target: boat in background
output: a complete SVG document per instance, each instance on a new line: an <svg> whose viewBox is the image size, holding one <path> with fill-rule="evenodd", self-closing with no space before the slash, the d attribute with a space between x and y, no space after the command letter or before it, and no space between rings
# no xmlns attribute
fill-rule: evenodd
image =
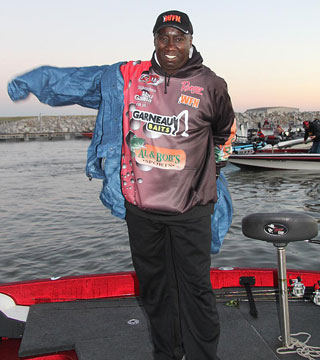
<svg viewBox="0 0 320 360"><path fill-rule="evenodd" d="M255 169L298 170L317 172L320 172L320 154L308 153L308 150L302 149L286 148L288 149L267 149L263 148L263 149L251 152L247 151L239 151L233 154L229 157L229 162L234 165L240 168L249 169L247 168Z"/></svg>
<svg viewBox="0 0 320 360"><path fill-rule="evenodd" d="M229 162L237 167L245 169L294 170L300 170L316 172L320 172L320 154L309 153L312 142L309 138L306 142L301 136L297 138L283 140L275 139L261 141L261 140L245 144L233 144L233 153L229 158Z"/></svg>
<svg viewBox="0 0 320 360"><path fill-rule="evenodd" d="M284 149L288 148L295 149L302 149L306 151L310 150L312 141L310 140L312 139L306 139L308 140L304 141L304 138L300 137L301 138L297 138L290 140L279 141L278 143L274 145L274 149Z"/></svg>
<svg viewBox="0 0 320 360"><path fill-rule="evenodd" d="M82 136L87 137L85 138L90 138L90 140L93 136L93 132L82 132L82 134L81 132Z"/></svg>

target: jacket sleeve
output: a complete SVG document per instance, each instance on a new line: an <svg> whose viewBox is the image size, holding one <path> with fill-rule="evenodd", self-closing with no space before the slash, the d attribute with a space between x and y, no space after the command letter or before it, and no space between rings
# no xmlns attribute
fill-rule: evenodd
<svg viewBox="0 0 320 360"><path fill-rule="evenodd" d="M228 158L232 153L232 142L234 142L236 135L236 120L230 97L227 90L227 86L224 80L220 79L222 80L220 85L215 91L215 101L216 115L212 125L212 131L215 148L215 156L216 162L217 174L219 174L220 168L226 165Z"/></svg>
<svg viewBox="0 0 320 360"><path fill-rule="evenodd" d="M8 94L13 101L25 99L30 93L34 94L40 102L54 106L72 105L77 104L86 107L98 109L101 99L100 83L101 77L108 65L104 66L99 66L72 68L60 68L48 66L43 66L26 73L13 79L8 85Z"/></svg>

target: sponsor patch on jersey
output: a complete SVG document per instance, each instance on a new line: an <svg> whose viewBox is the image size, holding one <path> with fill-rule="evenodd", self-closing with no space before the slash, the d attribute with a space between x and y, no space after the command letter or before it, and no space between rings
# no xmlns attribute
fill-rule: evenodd
<svg viewBox="0 0 320 360"><path fill-rule="evenodd" d="M181 104L189 106L194 108L198 108L200 103L200 99L194 97L188 96L190 95L181 94L181 95L179 99L178 104Z"/></svg>
<svg viewBox="0 0 320 360"><path fill-rule="evenodd" d="M157 92L157 90L155 88L143 86L141 85L139 85L138 88L140 91L144 91L142 90L149 92L147 93L153 92Z"/></svg>
<svg viewBox="0 0 320 360"><path fill-rule="evenodd" d="M161 115L145 111L141 111L137 109L132 112L132 116L133 120L145 122L147 130L150 131L167 135L175 136L179 130L180 124L183 118L184 124L184 130L180 136L188 136L188 110L185 110L176 116L175 115L171 116Z"/></svg>
<svg viewBox="0 0 320 360"><path fill-rule="evenodd" d="M139 81L147 84L156 86L163 82L163 79L160 78L160 76L153 74L146 74L144 73L140 75Z"/></svg>
<svg viewBox="0 0 320 360"><path fill-rule="evenodd" d="M162 148L146 144L143 148L134 150L134 157L137 162L142 165L147 165L153 167L164 169L179 170L183 170L185 166L186 160L186 153L182 150Z"/></svg>
<svg viewBox="0 0 320 360"><path fill-rule="evenodd" d="M181 84L181 91L184 92L190 92L192 94L203 95L204 88L203 87L191 85L190 81L183 81Z"/></svg>
<svg viewBox="0 0 320 360"><path fill-rule="evenodd" d="M142 94L136 94L134 98L135 98L135 100L144 102L151 103L153 99L153 95L151 95L146 91L144 90L140 93Z"/></svg>

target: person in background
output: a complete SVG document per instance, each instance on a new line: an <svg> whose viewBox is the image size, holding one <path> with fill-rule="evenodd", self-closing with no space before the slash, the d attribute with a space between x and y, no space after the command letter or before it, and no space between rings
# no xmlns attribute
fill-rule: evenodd
<svg viewBox="0 0 320 360"><path fill-rule="evenodd" d="M304 138L304 142L306 142L309 137L311 139L313 143L311 148L309 152L312 153L320 153L320 120L315 118L313 122L305 121L303 122L303 126L305 130Z"/></svg>
<svg viewBox="0 0 320 360"><path fill-rule="evenodd" d="M258 140L264 140L265 138L265 136L261 130L261 127L259 130L258 128L257 135Z"/></svg>
<svg viewBox="0 0 320 360"><path fill-rule="evenodd" d="M275 130L274 131L274 136L280 138L281 140L284 134L284 129L278 124Z"/></svg>
<svg viewBox="0 0 320 360"><path fill-rule="evenodd" d="M115 215L126 218L133 263L139 281L140 295L150 322L154 351L154 359L218 360L217 351L219 336L219 320L210 278L211 217L217 200L216 179L232 151L231 141L235 136L235 116L225 81L203 64L203 60L193 43L193 27L187 14L174 10L170 10L159 15L153 29L155 50L150 61L130 61L111 65L76 68L41 67L14 79L8 86L9 94L14 101L25 98L30 93L35 94L39 100L53 106L77 104L99 110L92 141L88 151L87 176L104 179L100 199Z"/></svg>
<svg viewBox="0 0 320 360"><path fill-rule="evenodd" d="M269 119L265 119L263 124L263 128L265 128L265 129L269 127L270 125L269 121L267 120Z"/></svg>

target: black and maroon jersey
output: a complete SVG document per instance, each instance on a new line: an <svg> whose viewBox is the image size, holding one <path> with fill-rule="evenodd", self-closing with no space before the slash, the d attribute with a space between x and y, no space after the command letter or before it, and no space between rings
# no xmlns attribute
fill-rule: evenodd
<svg viewBox="0 0 320 360"><path fill-rule="evenodd" d="M127 201L142 210L174 214L182 214L198 205L206 205L216 201L216 165L224 164L231 151L231 141L235 133L235 118L225 81L203 65L201 55L194 49L193 56L176 74L169 76L161 71L154 54L151 62L130 62L123 65L121 71L124 78L123 147L121 178L122 191Z"/></svg>

